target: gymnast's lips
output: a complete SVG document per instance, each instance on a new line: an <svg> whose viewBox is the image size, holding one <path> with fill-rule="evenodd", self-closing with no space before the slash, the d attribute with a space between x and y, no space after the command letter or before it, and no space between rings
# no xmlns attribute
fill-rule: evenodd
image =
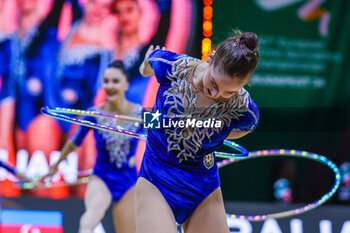
<svg viewBox="0 0 350 233"><path fill-rule="evenodd" d="M113 96L117 94L119 92L115 91L109 90L107 91L105 91L107 96Z"/></svg>

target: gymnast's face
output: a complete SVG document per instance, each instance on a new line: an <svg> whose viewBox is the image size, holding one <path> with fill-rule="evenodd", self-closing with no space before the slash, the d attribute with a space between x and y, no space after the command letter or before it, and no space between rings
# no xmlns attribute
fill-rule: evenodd
<svg viewBox="0 0 350 233"><path fill-rule="evenodd" d="M112 4L112 0L87 0L84 7L84 20L85 20L90 23L97 24L102 23L102 22L110 12Z"/></svg>
<svg viewBox="0 0 350 233"><path fill-rule="evenodd" d="M138 33L139 23L141 15L141 10L137 2L138 1L130 0L119 0L114 5L116 13L119 23L120 31L125 34L129 34Z"/></svg>
<svg viewBox="0 0 350 233"><path fill-rule="evenodd" d="M217 100L223 101L227 101L232 97L237 94L240 89L249 82L249 76L242 78L235 77L231 77L220 72L211 64L210 64L203 78L203 86L204 94L210 98Z"/></svg>
<svg viewBox="0 0 350 233"><path fill-rule="evenodd" d="M107 68L104 73L103 82L103 88L107 96L107 100L110 101L115 100L119 100L124 97L126 91L127 91L129 84L126 76L120 69L111 67L112 68Z"/></svg>
<svg viewBox="0 0 350 233"><path fill-rule="evenodd" d="M19 8L19 9L23 14L33 12L35 9L36 11L37 4L37 0L17 0L17 4Z"/></svg>

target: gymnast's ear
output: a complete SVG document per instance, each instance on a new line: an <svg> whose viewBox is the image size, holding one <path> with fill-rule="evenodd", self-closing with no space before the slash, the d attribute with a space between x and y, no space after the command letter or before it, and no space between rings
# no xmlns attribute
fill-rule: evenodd
<svg viewBox="0 0 350 233"><path fill-rule="evenodd" d="M212 50L209 54L207 59L208 63L211 63L213 59L214 55L216 51L217 50Z"/></svg>

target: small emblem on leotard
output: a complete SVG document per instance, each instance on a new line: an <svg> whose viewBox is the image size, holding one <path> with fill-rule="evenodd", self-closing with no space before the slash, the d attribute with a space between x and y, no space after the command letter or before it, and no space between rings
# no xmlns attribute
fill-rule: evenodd
<svg viewBox="0 0 350 233"><path fill-rule="evenodd" d="M214 165L214 160L213 153L211 153L206 155L205 155L203 159L203 163L206 168L209 169Z"/></svg>

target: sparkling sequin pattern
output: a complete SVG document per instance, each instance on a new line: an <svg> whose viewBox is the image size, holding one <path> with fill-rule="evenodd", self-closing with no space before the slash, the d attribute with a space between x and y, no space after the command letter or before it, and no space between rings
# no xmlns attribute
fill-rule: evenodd
<svg viewBox="0 0 350 233"><path fill-rule="evenodd" d="M128 155L130 154L131 146L130 144L131 138L125 136L120 134L108 132L109 131L98 130L98 134L99 134L105 139L106 143L106 149L109 153L109 158L111 163L114 164L117 168L121 168L125 163L130 165L128 159ZM119 126L117 119L113 119L97 117L97 123L104 125L118 128L118 127L128 131L135 132L138 130L139 126L137 123L129 121L123 121ZM142 110L141 106L137 105L129 116L141 118L141 114ZM102 111L96 107L95 111Z"/></svg>
<svg viewBox="0 0 350 233"><path fill-rule="evenodd" d="M210 118L215 118L223 123L220 128L203 128L189 127L165 129L165 134L167 138L168 148L168 152L173 151L177 154L180 163L189 159L194 159L203 145L204 139L209 141L214 134L220 134L224 126L225 127L229 127L233 119L239 120L243 116L245 112L250 111L248 106L249 102L249 93L243 88L239 89L238 98L233 98L226 102L217 102L210 106L202 108L198 108L196 102L198 97L198 93L188 81L188 78L191 73L191 64L198 60L188 56L184 56L172 63L172 72L167 74L167 78L171 81L171 85L168 90L164 91L163 95L164 99L164 106L168 106L167 115L179 115L178 120L185 120L189 118L205 121ZM158 58L152 58L155 60Z"/></svg>

